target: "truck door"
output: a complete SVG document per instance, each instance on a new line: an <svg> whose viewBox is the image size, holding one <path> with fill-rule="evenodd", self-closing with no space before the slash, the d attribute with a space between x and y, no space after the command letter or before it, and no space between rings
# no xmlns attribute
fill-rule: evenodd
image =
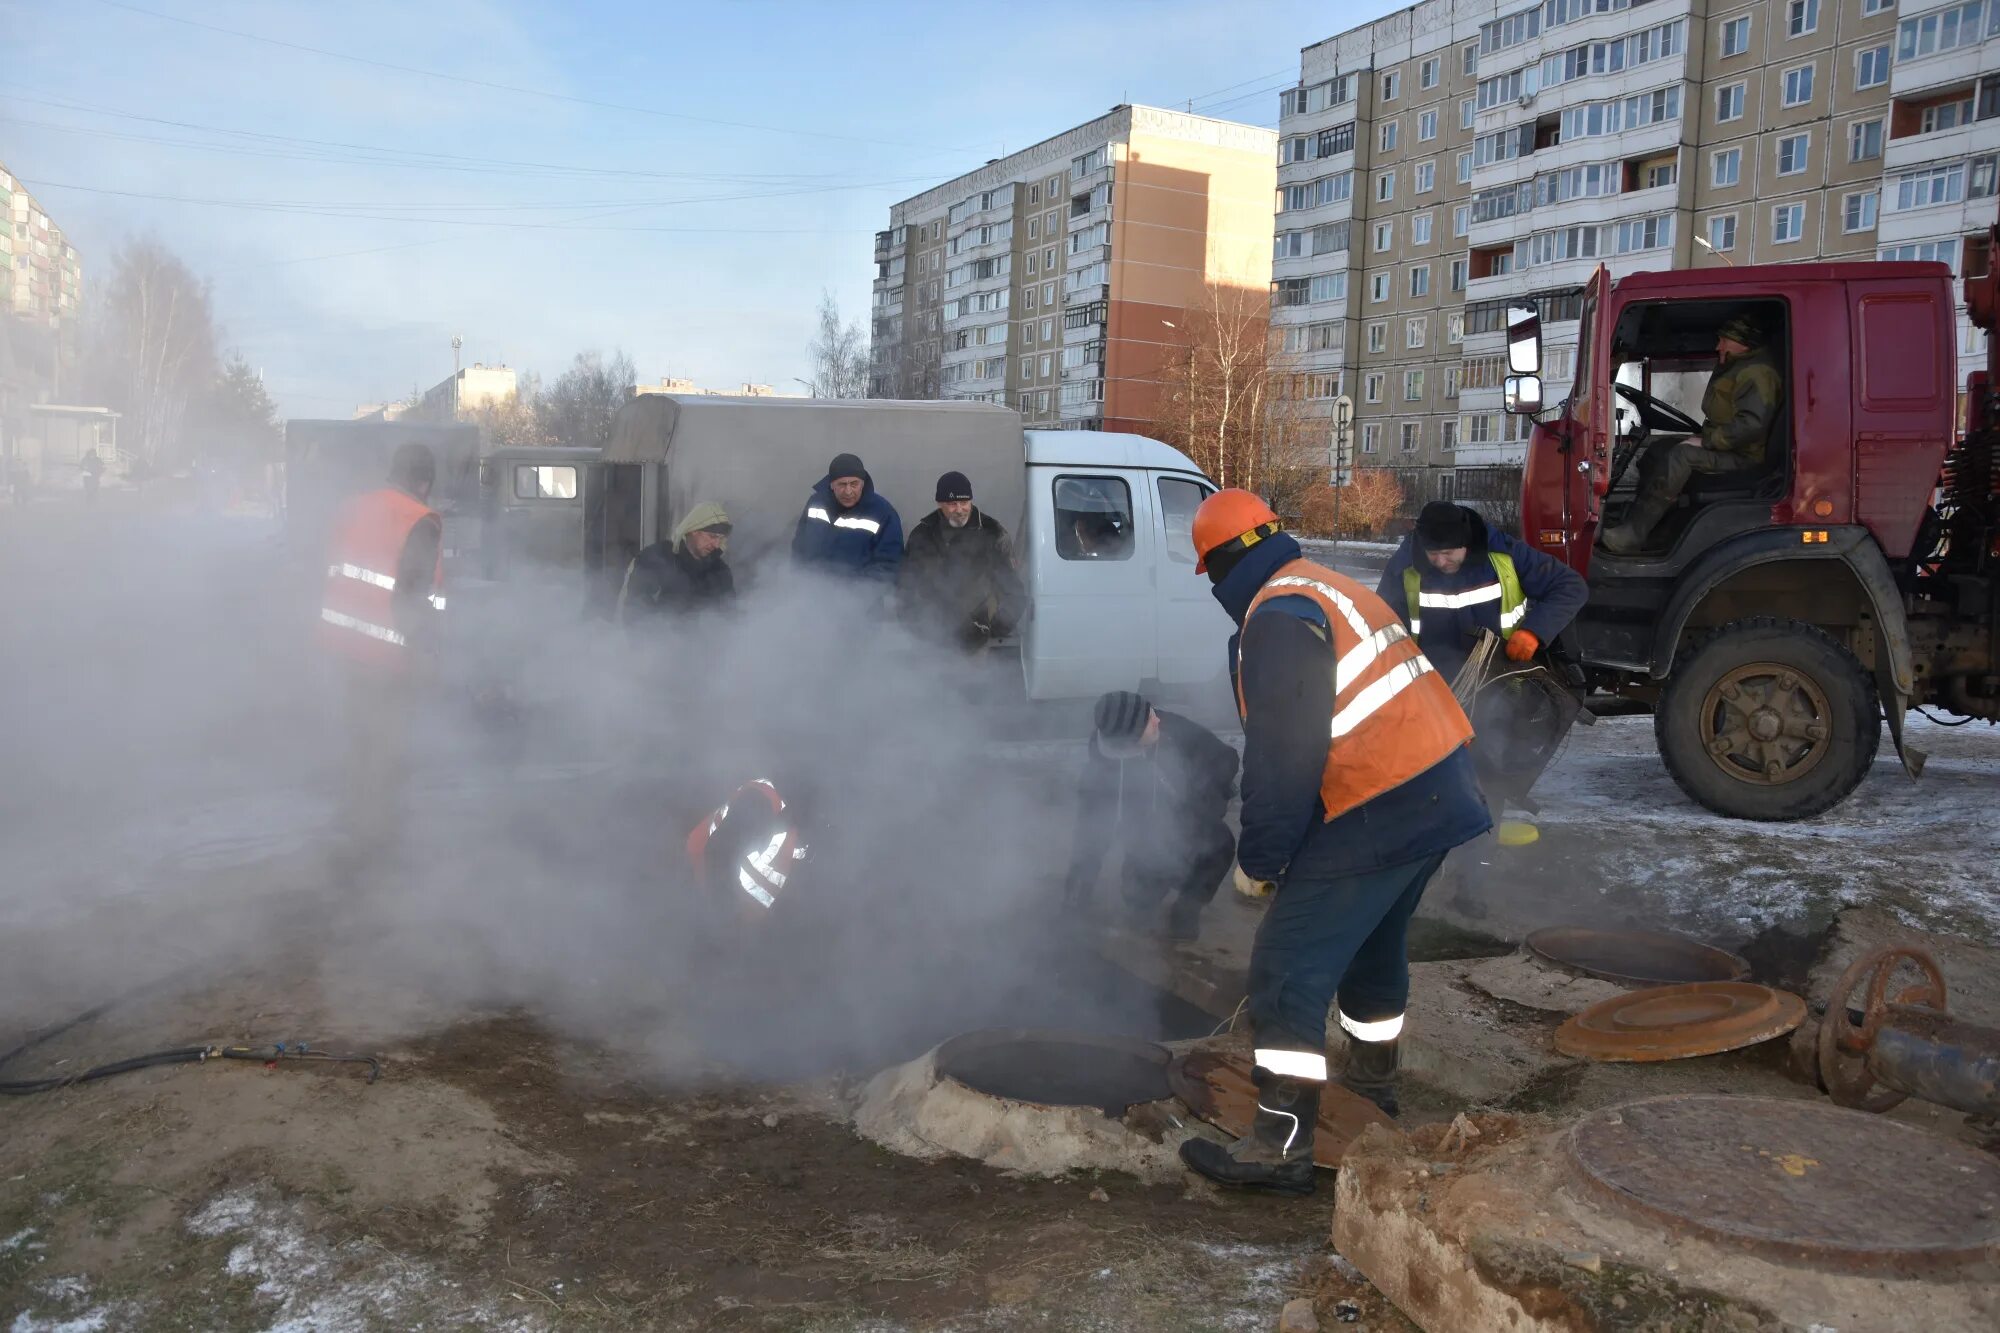
<svg viewBox="0 0 2000 1333"><path fill-rule="evenodd" d="M1191 476L1156 473L1151 476L1160 556L1154 561L1158 580L1157 605L1158 680L1170 686L1196 687L1215 682L1221 689L1223 702L1227 702L1226 643L1234 628L1227 614L1214 599L1208 579L1195 572L1196 557L1191 532L1194 511L1214 487Z"/></svg>
<svg viewBox="0 0 2000 1333"><path fill-rule="evenodd" d="M1054 466L1029 470L1030 545L1027 564L1033 612L1023 636L1023 666L1028 696L1034 699L1086 698L1113 689L1135 689L1157 673L1154 561L1141 556L1140 544L1156 545L1157 520L1144 471Z"/></svg>

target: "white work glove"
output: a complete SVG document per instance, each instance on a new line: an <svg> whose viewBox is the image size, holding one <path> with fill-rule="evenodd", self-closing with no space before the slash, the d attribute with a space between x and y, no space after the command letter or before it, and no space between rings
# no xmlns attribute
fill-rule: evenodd
<svg viewBox="0 0 2000 1333"><path fill-rule="evenodd" d="M1257 880L1248 875L1239 864L1233 867L1233 880L1236 891L1243 896L1252 900L1262 900L1272 895L1275 890L1274 882L1266 880Z"/></svg>

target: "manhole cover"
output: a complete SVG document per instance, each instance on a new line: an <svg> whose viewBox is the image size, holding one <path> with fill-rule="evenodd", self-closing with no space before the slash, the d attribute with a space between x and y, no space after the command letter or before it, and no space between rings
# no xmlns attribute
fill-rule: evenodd
<svg viewBox="0 0 2000 1333"><path fill-rule="evenodd" d="M1805 1003L1795 995L1747 982L1704 982L1634 991L1597 1003L1566 1021L1555 1033L1555 1047L1565 1054L1600 1061L1649 1062L1708 1055L1752 1045L1792 1031L1804 1021Z"/></svg>
<svg viewBox="0 0 2000 1333"><path fill-rule="evenodd" d="M1571 1130L1571 1152L1584 1177L1601 1195L1618 1206L1770 1257L1832 1269L1895 1274L1931 1270L1994 1257L2000 1244L2000 1163L1972 1149L1892 1121L1818 1102L1683 1094L1597 1111Z"/></svg>
<svg viewBox="0 0 2000 1333"><path fill-rule="evenodd" d="M1094 1107L1115 1118L1132 1105L1162 1100L1172 1095L1167 1075L1170 1052L1155 1044L1126 1038L1030 1029L994 1029L965 1034L948 1040L937 1049L935 1060L938 1073L986 1095L1045 1105Z"/></svg>
<svg viewBox="0 0 2000 1333"><path fill-rule="evenodd" d="M1683 936L1666 933L1608 930L1566 926L1546 928L1530 934L1524 942L1530 951L1553 964L1591 976L1624 984L1653 986L1706 981L1737 981L1749 976L1749 964L1738 956Z"/></svg>
<svg viewBox="0 0 2000 1333"><path fill-rule="evenodd" d="M1175 1059L1169 1072L1173 1091L1202 1119L1238 1137L1249 1132L1256 1110L1256 1093L1249 1058L1218 1051L1194 1051ZM1314 1158L1319 1167L1337 1169L1349 1143L1370 1123L1395 1128L1395 1123L1369 1101L1333 1083L1322 1090L1314 1143Z"/></svg>

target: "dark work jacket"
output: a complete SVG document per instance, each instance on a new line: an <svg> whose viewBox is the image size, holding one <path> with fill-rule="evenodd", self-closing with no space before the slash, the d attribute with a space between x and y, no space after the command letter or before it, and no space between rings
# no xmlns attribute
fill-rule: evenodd
<svg viewBox="0 0 2000 1333"><path fill-rule="evenodd" d="M1419 549L1419 537L1411 533L1389 560L1376 592L1408 625L1410 617L1403 576L1405 569L1417 568L1422 591L1433 593L1465 593L1499 583L1489 555L1495 551L1511 557L1529 609L1519 625L1546 646L1571 623L1589 598L1584 578L1558 560L1486 524L1476 512L1461 506L1471 519L1474 535L1459 573L1447 576L1432 567ZM1423 612L1419 644L1426 656L1448 682L1458 676L1483 630L1500 636L1501 603L1498 599L1458 608L1430 607Z"/></svg>
<svg viewBox="0 0 2000 1333"><path fill-rule="evenodd" d="M938 510L927 515L910 533L897 587L904 618L921 632L982 639L1004 637L1019 623L1026 598L1013 563L1011 546L1005 527L975 507L965 527L953 530Z"/></svg>
<svg viewBox="0 0 2000 1333"><path fill-rule="evenodd" d="M791 551L797 563L836 573L853 574L893 584L904 556L903 532L899 515L891 503L877 492L871 477L863 472L864 490L855 507L842 511L832 496L830 476L817 483L796 525Z"/></svg>
<svg viewBox="0 0 2000 1333"><path fill-rule="evenodd" d="M669 614L725 606L734 596L733 574L720 553L705 560L699 560L684 546L677 550L664 540L646 548L634 560L628 574L623 600L625 617L633 617L645 609Z"/></svg>
<svg viewBox="0 0 2000 1333"><path fill-rule="evenodd" d="M1258 543L1214 589L1214 595L1242 628L1230 642L1233 676L1241 647L1240 687L1247 705L1238 863L1252 878L1276 880L1291 872L1325 878L1356 874L1438 855L1488 830L1492 822L1479 791L1469 750L1463 747L1421 774L1328 822L1319 794L1329 752L1334 690L1330 634L1317 603L1306 597L1272 597L1245 621L1251 601L1281 566L1301 557L1297 543L1282 533Z"/></svg>
<svg viewBox="0 0 2000 1333"><path fill-rule="evenodd" d="M1093 883L1112 843L1122 842L1128 867L1180 866L1202 845L1215 826L1223 824L1236 781L1238 757L1234 748L1194 721L1170 712L1157 710L1161 725L1157 745L1139 757L1121 760L1105 755L1093 734L1079 789L1069 882L1073 885Z"/></svg>

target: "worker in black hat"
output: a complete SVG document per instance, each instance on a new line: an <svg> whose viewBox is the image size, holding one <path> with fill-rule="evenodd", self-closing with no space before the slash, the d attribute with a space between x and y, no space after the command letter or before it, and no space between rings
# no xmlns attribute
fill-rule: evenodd
<svg viewBox="0 0 2000 1333"><path fill-rule="evenodd" d="M949 471L938 478L935 495L938 507L912 528L899 580L899 604L906 624L923 636L960 644L973 653L1012 632L1027 602L1005 527L975 506L971 484L963 472Z"/></svg>
<svg viewBox="0 0 2000 1333"><path fill-rule="evenodd" d="M831 459L827 474L814 488L796 527L791 548L796 563L826 572L858 576L893 585L904 556L903 530L899 515L891 503L877 491L859 456L844 452Z"/></svg>
<svg viewBox="0 0 2000 1333"><path fill-rule="evenodd" d="M1235 749L1189 718L1152 707L1142 695L1123 691L1104 694L1095 707L1095 724L1076 805L1078 816L1065 892L1068 905L1088 906L1107 852L1115 842L1122 848L1123 905L1132 921L1142 920L1171 894L1165 932L1173 940L1192 940L1198 935L1200 914L1234 864L1235 839L1224 819L1235 786L1239 761Z"/></svg>
<svg viewBox="0 0 2000 1333"><path fill-rule="evenodd" d="M1458 674L1484 630L1503 638L1508 660L1525 663L1569 625L1588 598L1587 584L1572 568L1491 526L1473 509L1448 501L1434 501L1422 508L1415 529L1388 562L1377 590L1383 600L1400 611L1426 657L1448 682Z"/></svg>

